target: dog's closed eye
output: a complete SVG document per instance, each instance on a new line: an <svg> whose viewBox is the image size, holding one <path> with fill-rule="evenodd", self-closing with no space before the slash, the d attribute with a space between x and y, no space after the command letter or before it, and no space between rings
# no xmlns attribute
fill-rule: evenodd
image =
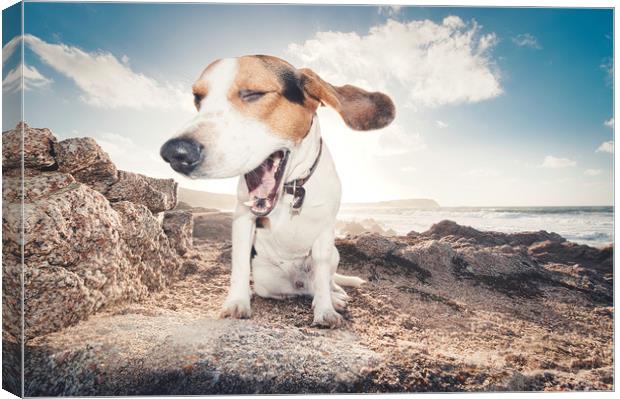
<svg viewBox="0 0 620 399"><path fill-rule="evenodd" d="M264 96L267 92L252 90L245 89L241 89L239 92L239 96L243 101L248 102L254 102L258 100Z"/></svg>
<svg viewBox="0 0 620 399"><path fill-rule="evenodd" d="M198 93L194 93L194 104L197 109L201 108L200 107L200 104L202 100L204 97L204 95Z"/></svg>

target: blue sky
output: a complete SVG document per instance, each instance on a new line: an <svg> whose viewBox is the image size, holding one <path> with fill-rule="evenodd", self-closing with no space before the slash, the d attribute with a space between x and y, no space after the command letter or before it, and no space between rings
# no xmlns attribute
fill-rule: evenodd
<svg viewBox="0 0 620 399"><path fill-rule="evenodd" d="M234 181L192 181L174 175L158 157L158 147L192 116L190 86L201 70L216 58L261 53L281 56L299 67L310 67L335 84L350 83L389 93L395 100L398 116L393 126L380 132L352 133L331 110L319 110L324 137L333 153L343 182L345 202L414 197L433 198L443 205L499 206L528 205L608 205L613 203L613 91L610 68L613 52L613 11L604 9L450 8L344 6L81 4L25 3L26 64L25 120L31 125L49 127L60 137L89 136L96 137L120 167L162 177L174 176L184 187L234 193ZM21 62L17 52L4 64L3 95L9 100L18 96L9 72ZM8 19L10 11L4 11L3 53L12 36ZM17 121L4 116L3 129L13 127Z"/></svg>

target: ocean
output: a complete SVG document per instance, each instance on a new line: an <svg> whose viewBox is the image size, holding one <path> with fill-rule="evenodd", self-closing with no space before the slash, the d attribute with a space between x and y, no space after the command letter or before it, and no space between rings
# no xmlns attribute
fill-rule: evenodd
<svg viewBox="0 0 620 399"><path fill-rule="evenodd" d="M343 204L337 220L360 222L371 218L385 229L391 229L400 234L406 234L411 231L423 232L429 229L433 224L446 219L481 230L497 231L506 233L544 230L560 234L567 240L596 247L612 244L614 240L613 215L613 206L585 207L444 207L433 209L424 209L368 206Z"/></svg>

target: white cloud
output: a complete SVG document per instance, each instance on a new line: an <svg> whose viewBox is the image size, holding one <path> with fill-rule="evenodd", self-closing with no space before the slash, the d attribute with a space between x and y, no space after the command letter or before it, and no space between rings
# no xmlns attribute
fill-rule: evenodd
<svg viewBox="0 0 620 399"><path fill-rule="evenodd" d="M539 50L540 49L542 49L536 37L529 33L523 33L525 34L520 34L515 37L512 38L513 43L520 47L527 47Z"/></svg>
<svg viewBox="0 0 620 399"><path fill-rule="evenodd" d="M446 128L450 125L449 124L440 120L437 120L436 123L437 126L442 129L445 128Z"/></svg>
<svg viewBox="0 0 620 399"><path fill-rule="evenodd" d="M584 174L588 176L597 176L601 174L602 172L602 170L598 169L588 169L584 171Z"/></svg>
<svg viewBox="0 0 620 399"><path fill-rule="evenodd" d="M378 12L380 15L395 16L399 14L403 6L399 5L386 5L384 6L379 6L378 8Z"/></svg>
<svg viewBox="0 0 620 399"><path fill-rule="evenodd" d="M464 175L474 177L484 178L485 177L496 177L500 176L500 172L496 170L488 169L473 169L464 173Z"/></svg>
<svg viewBox="0 0 620 399"><path fill-rule="evenodd" d="M52 80L44 76L34 67L20 64L15 68L9 71L2 82L2 88L4 92L11 93L19 91L22 86L22 72L23 74L23 80L24 90L30 90L36 88L43 88L49 86L52 82Z"/></svg>
<svg viewBox="0 0 620 399"><path fill-rule="evenodd" d="M613 129L614 127L614 119L612 116L611 118L605 121L604 124L605 126Z"/></svg>
<svg viewBox="0 0 620 399"><path fill-rule="evenodd" d="M104 108L117 108L121 107L138 108L154 108L167 109L176 108L192 110L192 99L189 88L184 89L172 84L159 82L154 79L132 70L126 63L129 59L119 60L109 52L86 52L76 47L63 44L51 44L31 35L25 35L25 41L29 48L45 63L61 74L73 80L82 92L82 100L91 105Z"/></svg>
<svg viewBox="0 0 620 399"><path fill-rule="evenodd" d="M405 172L410 173L416 172L418 169L416 167L410 166L405 166L401 168L401 171Z"/></svg>
<svg viewBox="0 0 620 399"><path fill-rule="evenodd" d="M607 141L602 143L598 148L596 151L597 152L602 152L614 154L614 142L612 139L611 141Z"/></svg>
<svg viewBox="0 0 620 399"><path fill-rule="evenodd" d="M545 157L543 162L541 166L545 168L562 168L575 166L576 162L572 160L565 158L560 158L549 155Z"/></svg>
<svg viewBox="0 0 620 399"><path fill-rule="evenodd" d="M388 20L385 24L372 27L366 35L328 31L316 33L315 37L302 44L289 44L288 51L297 61L298 65L312 68L327 81L337 85L352 84L369 89L385 90L398 99L402 96L404 105L415 107L420 105L434 107L449 104L477 102L501 95L500 75L491 57L491 52L498 40L494 33L482 34L479 25L474 21L466 23L456 16L448 16L440 24L429 20L403 22Z"/></svg>
<svg viewBox="0 0 620 399"><path fill-rule="evenodd" d="M3 46L2 51L2 65L5 65L6 63L20 46L21 44L21 35L13 38Z"/></svg>
<svg viewBox="0 0 620 399"><path fill-rule="evenodd" d="M442 24L453 29L460 29L465 27L467 25L462 20L460 17L451 15L446 17L443 19Z"/></svg>

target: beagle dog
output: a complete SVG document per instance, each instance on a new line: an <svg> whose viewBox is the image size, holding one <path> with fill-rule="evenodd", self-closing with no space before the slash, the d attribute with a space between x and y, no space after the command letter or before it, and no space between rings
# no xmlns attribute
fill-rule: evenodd
<svg viewBox="0 0 620 399"><path fill-rule="evenodd" d="M350 85L336 87L326 82L310 69L297 69L287 62L273 56L252 55L236 58L220 59L207 66L193 86L194 100L198 113L177 135L162 146L161 156L174 170L191 178L221 178L240 176L237 192L238 198L232 226L232 268L229 292L221 311L221 317L250 318L251 276L255 295L268 298L282 298L299 295L313 296L314 324L327 327L338 327L342 322L341 311L345 308L347 295L341 286L359 287L364 282L361 278L336 274L340 256L335 246L335 223L341 197L341 184L331 155L321 136L316 111L320 105L327 105L335 109L351 129L370 130L386 127L395 117L395 109L392 100L383 93L366 91Z"/></svg>

